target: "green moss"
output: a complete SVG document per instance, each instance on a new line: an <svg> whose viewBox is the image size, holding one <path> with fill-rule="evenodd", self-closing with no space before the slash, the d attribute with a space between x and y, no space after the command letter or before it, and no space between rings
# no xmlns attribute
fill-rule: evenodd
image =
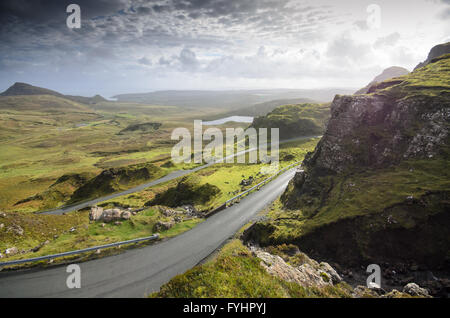
<svg viewBox="0 0 450 318"><path fill-rule="evenodd" d="M321 272L320 275L322 279L326 282L329 282L330 281L330 277L324 272Z"/></svg>

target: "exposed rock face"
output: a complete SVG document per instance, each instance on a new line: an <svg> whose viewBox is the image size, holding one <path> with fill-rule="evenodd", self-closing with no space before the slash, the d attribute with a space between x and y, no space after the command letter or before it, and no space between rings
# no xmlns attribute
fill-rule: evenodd
<svg viewBox="0 0 450 318"><path fill-rule="evenodd" d="M101 217L103 213L103 208L95 206L90 208L92 209L91 210L89 215L89 219L95 221L99 220Z"/></svg>
<svg viewBox="0 0 450 318"><path fill-rule="evenodd" d="M417 97L397 100L380 95L373 96L367 95L359 96L336 96L331 107L332 115L325 134L314 153L305 160L306 167L313 169L339 173L356 166L385 167L389 165L411 157L427 157L436 155L441 146L449 136L448 125L450 118L450 100L442 98ZM414 126L418 126L416 132L410 133Z"/></svg>
<svg viewBox="0 0 450 318"><path fill-rule="evenodd" d="M166 222L162 221L158 221L155 225L155 231L159 232L161 231L165 231L171 228L174 224L174 222L170 221Z"/></svg>
<svg viewBox="0 0 450 318"><path fill-rule="evenodd" d="M428 55L427 59L423 62L418 64L414 69L415 70L420 68L428 64L434 59L445 54L446 54L450 53L450 42L446 42L448 43L441 44L436 46L432 48Z"/></svg>
<svg viewBox="0 0 450 318"><path fill-rule="evenodd" d="M394 66L393 66L386 69L380 74L373 79L367 86L354 93L357 94L366 94L369 90L371 86L375 84L392 78L397 77L408 74L409 72L408 70L402 67Z"/></svg>
<svg viewBox="0 0 450 318"><path fill-rule="evenodd" d="M263 251L257 250L255 253L257 257L261 259L261 265L265 268L267 272L286 281L294 282L307 287L324 287L328 285L332 285L332 280L326 277L329 276L319 269L317 269L307 263L301 265L295 268L287 264L280 256L272 255Z"/></svg>
<svg viewBox="0 0 450 318"><path fill-rule="evenodd" d="M19 251L17 247L10 247L12 248L7 248L5 251L5 255L7 256L11 256L15 255L19 253Z"/></svg>
<svg viewBox="0 0 450 318"><path fill-rule="evenodd" d="M331 277L333 284L336 284L342 281L342 280L341 276L337 273L335 269L331 267L328 263L324 262L321 262L319 265L320 269L326 273Z"/></svg>
<svg viewBox="0 0 450 318"><path fill-rule="evenodd" d="M306 156L302 169L298 171L281 198L287 217L259 223L250 236L263 246L285 243L294 243L303 251L315 258L354 266L366 262L374 263L407 264L416 261L429 269L446 267L449 261L447 254L450 243L449 203L450 189L445 180L450 151L450 53L431 61L428 65L403 77L373 85L371 95L336 96L331 106L331 116L325 133L314 152ZM415 184L408 189L417 192L405 193L401 186L404 182ZM380 196L383 200L373 200L377 205L365 205L365 201ZM389 188L382 188L380 184L396 187L391 194ZM285 229L297 228L302 228L292 234ZM291 211L302 211L294 217ZM430 173L435 177L422 177ZM353 180L361 182L356 185Z"/></svg>
<svg viewBox="0 0 450 318"><path fill-rule="evenodd" d="M414 283L409 283L403 288L403 292L408 294L412 296L427 297L429 297L429 294L427 290L421 287Z"/></svg>
<svg viewBox="0 0 450 318"><path fill-rule="evenodd" d="M92 207L89 215L89 219L93 221L101 221L107 223L115 221L123 220L127 220L131 218L131 214L132 215L130 211L121 211L123 210L117 208L104 210L100 207L95 206L93 207Z"/></svg>

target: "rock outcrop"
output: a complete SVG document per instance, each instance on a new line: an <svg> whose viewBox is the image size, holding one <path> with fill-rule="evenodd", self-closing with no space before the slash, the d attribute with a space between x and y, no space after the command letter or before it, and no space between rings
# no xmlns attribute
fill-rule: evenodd
<svg viewBox="0 0 450 318"><path fill-rule="evenodd" d="M393 66L386 69L380 74L373 79L368 85L361 89L356 92L355 91L355 95L360 94L366 94L373 85L384 81L390 79L408 74L409 72L408 70L402 67L394 66Z"/></svg>
<svg viewBox="0 0 450 318"><path fill-rule="evenodd" d="M247 236L262 246L293 243L313 258L337 263L341 265L359 267L363 264L385 264L406 265L416 263L427 269L448 268L448 251L450 247L450 190L448 182L448 164L450 157L450 53L430 61L426 66L407 75L375 84L368 95L336 96L331 106L331 116L325 133L314 151L306 156L302 169L298 171L281 198L283 209L275 213L268 219L255 224Z"/></svg>
<svg viewBox="0 0 450 318"><path fill-rule="evenodd" d="M290 282L294 282L307 287L317 287L319 288L331 285L334 283L329 271L336 275L336 272L327 264L329 266L322 267L316 262L315 266L307 262L299 266L295 267L288 264L279 256L271 254L261 250L257 250L254 252L257 257L261 259L261 266L266 269L267 272L284 280Z"/></svg>
<svg viewBox="0 0 450 318"><path fill-rule="evenodd" d="M95 206L93 206L89 214L89 219L92 221L101 221L107 223L123 220L127 220L131 218L132 214L130 211L125 210L125 211L118 208L104 210L103 208Z"/></svg>
<svg viewBox="0 0 450 318"><path fill-rule="evenodd" d="M431 49L426 60L425 61L418 64L414 69L415 70L425 66L426 65L433 61L433 59L437 58L443 55L450 53L450 42L448 42L443 44L437 45Z"/></svg>
<svg viewBox="0 0 450 318"><path fill-rule="evenodd" d="M426 289L422 288L421 287L414 283L409 283L403 288L403 292L408 294L412 296L425 297L430 297L428 292Z"/></svg>

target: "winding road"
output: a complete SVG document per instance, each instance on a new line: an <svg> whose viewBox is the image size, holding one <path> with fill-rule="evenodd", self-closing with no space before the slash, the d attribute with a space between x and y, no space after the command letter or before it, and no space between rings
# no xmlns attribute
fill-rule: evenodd
<svg viewBox="0 0 450 318"><path fill-rule="evenodd" d="M61 214L75 211L92 206L104 201L110 200L120 196L127 195L144 190L144 189L184 176L208 167L217 163L220 163L224 161L228 158L236 157L240 154L256 150L256 148L251 148L244 151L238 152L232 155L223 158L214 162L206 164L187 170L180 170L172 172L167 175L156 180L151 181L126 190L90 200L71 205L66 206L44 211L36 212L34 213L43 214L48 214L59 215ZM322 136L303 136L289 139L281 140L279 144L300 140L320 137Z"/></svg>
<svg viewBox="0 0 450 318"><path fill-rule="evenodd" d="M128 250L121 254L80 263L81 271L81 289L68 289L66 282L68 275L65 266L43 269L25 270L13 272L0 272L0 297L143 297L154 291L158 291L161 286L173 277L193 267L213 252L265 207L272 202L282 193L295 172L293 168L282 174L265 186L242 199L240 203L227 208L209 218L189 231L173 238L140 248Z"/></svg>

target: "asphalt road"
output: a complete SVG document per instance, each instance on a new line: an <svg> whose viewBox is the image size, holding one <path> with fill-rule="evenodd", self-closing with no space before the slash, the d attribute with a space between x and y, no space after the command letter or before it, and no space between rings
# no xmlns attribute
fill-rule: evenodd
<svg viewBox="0 0 450 318"><path fill-rule="evenodd" d="M228 158L237 156L240 154L256 150L256 148L252 148L244 151L238 152L233 155L224 158L216 161L215 163L210 163L203 165L197 167L189 170L179 170L171 173L159 179L151 181L129 189L87 201L78 203L73 205L66 206L44 211L35 212L41 214L50 214L59 215L61 214L75 211L92 206L104 201L110 200L120 196L126 195L141 191L147 188L181 177L200 170L215 164L216 163L220 163L224 161ZM278 143L281 144L293 141L319 137L321 136L301 136L303 137L299 137L283 140Z"/></svg>
<svg viewBox="0 0 450 318"><path fill-rule="evenodd" d="M170 239L146 247L129 250L121 254L81 263L81 289L68 289L66 282L68 275L65 266L38 270L28 270L17 272L0 272L0 297L143 297L154 291L158 291L161 286L175 276L193 267L217 249L223 243L247 223L261 210L277 198L284 190L288 182L294 176L294 168L286 172L259 190L252 193L236 204L212 216L189 231Z"/></svg>

